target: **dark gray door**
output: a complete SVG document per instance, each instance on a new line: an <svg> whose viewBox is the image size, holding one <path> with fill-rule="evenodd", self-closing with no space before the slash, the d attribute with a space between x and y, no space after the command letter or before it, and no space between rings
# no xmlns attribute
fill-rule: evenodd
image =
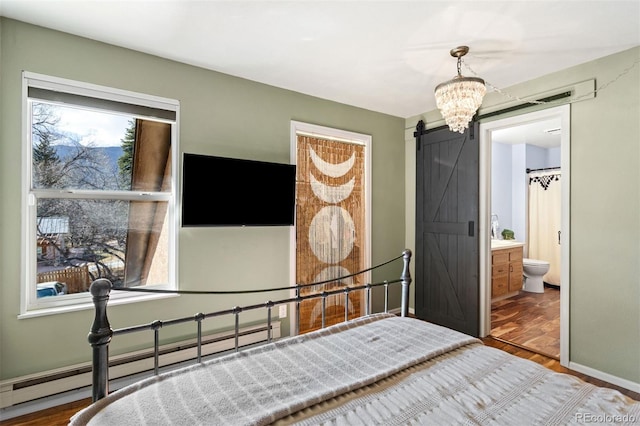
<svg viewBox="0 0 640 426"><path fill-rule="evenodd" d="M479 213L479 136L477 123L472 123L464 134L454 133L445 128L425 132L419 124L416 134L417 147L416 254L415 258L416 278L416 317L473 335L479 336L479 242L477 232Z"/></svg>

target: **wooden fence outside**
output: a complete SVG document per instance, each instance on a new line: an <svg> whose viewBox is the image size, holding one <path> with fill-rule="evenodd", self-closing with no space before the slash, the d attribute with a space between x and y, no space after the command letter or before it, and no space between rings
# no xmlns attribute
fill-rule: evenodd
<svg viewBox="0 0 640 426"><path fill-rule="evenodd" d="M40 283L45 282L58 281L66 284L68 293L70 294L88 291L91 281L87 264L77 267L69 267L64 269L45 272L37 274L37 282Z"/></svg>

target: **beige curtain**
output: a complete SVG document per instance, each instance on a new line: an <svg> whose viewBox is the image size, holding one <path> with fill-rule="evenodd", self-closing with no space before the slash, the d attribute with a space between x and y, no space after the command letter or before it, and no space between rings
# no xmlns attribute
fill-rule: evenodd
<svg viewBox="0 0 640 426"><path fill-rule="evenodd" d="M296 282L303 284L329 280L364 270L364 172L364 146L355 144L322 139L301 135L297 136L296 249ZM320 328L322 324L322 303L320 299L301 302L299 332L303 333ZM330 295L326 301L326 325L344 321L345 295ZM360 291L350 293L348 307L349 319L362 315L364 297ZM302 294L330 291L340 283L327 283L305 289ZM350 278L342 283L352 286L364 284L362 275Z"/></svg>
<svg viewBox="0 0 640 426"><path fill-rule="evenodd" d="M560 242L561 222L561 175L560 171L547 172L541 171L529 173L529 202L528 257L532 259L543 260L550 263L550 269L543 279L547 283L560 286L561 256Z"/></svg>
<svg viewBox="0 0 640 426"><path fill-rule="evenodd" d="M127 248L125 268L125 286L130 287L146 285L150 279L156 283L168 281L168 271L167 256L156 256L160 240L166 237L166 228L167 202L155 202L131 201L129 207L129 230L127 236ZM132 179L132 191L169 191L171 187L171 124L137 119L136 124Z"/></svg>

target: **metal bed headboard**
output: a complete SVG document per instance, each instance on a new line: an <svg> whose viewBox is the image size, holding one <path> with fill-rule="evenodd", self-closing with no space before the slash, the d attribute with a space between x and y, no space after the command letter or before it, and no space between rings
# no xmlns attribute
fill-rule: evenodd
<svg viewBox="0 0 640 426"><path fill-rule="evenodd" d="M95 309L95 318L88 336L88 340L92 348L92 397L94 402L108 395L109 370L108 347L113 336L149 330L154 330L154 374L159 374L159 357L160 347L159 330L164 327L193 321L197 323L197 351L196 362L201 363L202 337L202 323L203 319L229 315L235 315L235 351L239 350L239 334L240 327L239 316L241 312L267 308L267 342L271 342L272 308L282 304L296 303L297 307L296 335L299 330L300 303L306 300L322 298L322 328L325 328L325 316L326 298L331 295L345 294L345 322L348 318L349 292L365 289L365 316L370 314L371 288L384 286L385 297L384 312L388 312L388 285L401 283L401 316L409 316L409 288L412 281L409 268L412 254L409 249L405 249L402 255L374 267L347 276L315 283L279 288L237 291L199 291L161 290L134 288L118 288L117 290L158 293L189 294L245 294L284 290L295 290L296 297L241 307L237 306L229 309L207 313L199 313L186 317L163 321L157 320L150 323L112 330L107 315L107 305L113 285L108 279L98 279L92 282L90 289ZM403 268L399 279L350 287L346 285L338 289L307 295L300 295L300 290L303 288L337 281L379 268L401 258L403 259Z"/></svg>

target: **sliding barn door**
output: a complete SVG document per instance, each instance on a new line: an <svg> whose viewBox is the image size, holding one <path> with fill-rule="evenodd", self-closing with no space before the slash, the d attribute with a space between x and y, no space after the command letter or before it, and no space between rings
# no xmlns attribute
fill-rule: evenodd
<svg viewBox="0 0 640 426"><path fill-rule="evenodd" d="M304 284L330 280L357 272L365 268L365 190L364 185L365 149L363 145L298 135L297 140L296 258L296 283ZM344 294L332 295L326 298L326 326L344 321L346 308L350 319L359 316L364 308L364 298L361 290L349 293L348 304ZM302 302L300 306L299 332L304 333L322 327L322 302L319 298ZM340 282L330 282L304 289L301 294L318 293L336 288ZM342 283L355 286L365 284L361 275L344 280Z"/></svg>
<svg viewBox="0 0 640 426"><path fill-rule="evenodd" d="M416 276L416 314L419 318L473 335L479 336L479 242L477 232L479 213L479 133L477 122L471 131L467 130L464 134L455 133L445 129L430 131L417 137L416 254L415 258Z"/></svg>

